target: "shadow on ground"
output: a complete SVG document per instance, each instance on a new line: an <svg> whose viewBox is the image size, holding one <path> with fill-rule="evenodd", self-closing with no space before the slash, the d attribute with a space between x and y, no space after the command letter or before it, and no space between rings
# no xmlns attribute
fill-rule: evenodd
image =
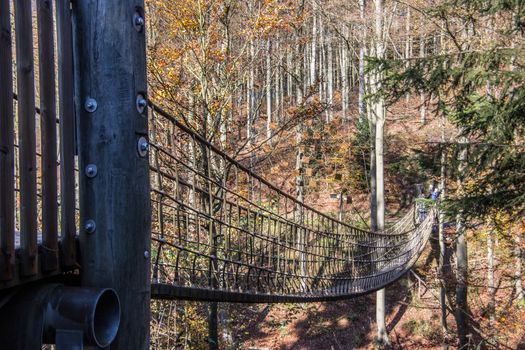
<svg viewBox="0 0 525 350"><path fill-rule="evenodd" d="M245 349L314 350L334 350L365 349L374 346L375 318L375 294L373 294L346 301L324 303L275 305L268 308L264 308L262 313L251 321L246 330L246 337L238 349ZM387 289L387 326L390 331L396 326L408 309L408 303L398 303L410 298L406 281L402 280ZM395 349L397 344L393 344Z"/></svg>

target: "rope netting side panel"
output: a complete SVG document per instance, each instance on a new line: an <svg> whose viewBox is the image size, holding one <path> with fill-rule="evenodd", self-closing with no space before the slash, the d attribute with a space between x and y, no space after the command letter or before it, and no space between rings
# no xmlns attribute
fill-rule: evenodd
<svg viewBox="0 0 525 350"><path fill-rule="evenodd" d="M152 105L150 125L150 152L152 219L152 297L160 299L177 299L240 302L284 302L325 300L346 298L380 289L402 276L417 259L425 245L431 230L434 216L432 211L420 224L416 224L413 210L392 227L382 233L365 231L341 222L302 203L257 175L245 166L230 157L162 109Z"/></svg>

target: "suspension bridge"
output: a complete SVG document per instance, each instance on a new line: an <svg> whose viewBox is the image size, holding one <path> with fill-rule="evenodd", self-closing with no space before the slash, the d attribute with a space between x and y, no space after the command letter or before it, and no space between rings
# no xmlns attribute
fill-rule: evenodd
<svg viewBox="0 0 525 350"><path fill-rule="evenodd" d="M366 231L341 222L297 200L222 152L175 118L153 104L150 113L151 147L150 164L152 188L151 195L153 219L152 238L152 297L165 299L180 298L198 300L254 303L324 301L349 298L378 290L400 278L412 267L424 248L432 229L433 212L420 222L413 206L396 224L382 232ZM170 130L169 135L158 130Z"/></svg>
<svg viewBox="0 0 525 350"><path fill-rule="evenodd" d="M97 2L36 1L35 17L31 1L0 0L0 71L3 83L0 92L0 302L0 345L10 345L12 349L31 349L46 341L64 349L84 343L101 348L142 349L148 348L149 299L261 303L331 301L367 294L388 286L408 272L425 248L436 216L433 209L422 219L413 206L401 220L382 232L372 232L348 225L301 202L216 147L174 116L147 99L144 10L140 1Z"/></svg>

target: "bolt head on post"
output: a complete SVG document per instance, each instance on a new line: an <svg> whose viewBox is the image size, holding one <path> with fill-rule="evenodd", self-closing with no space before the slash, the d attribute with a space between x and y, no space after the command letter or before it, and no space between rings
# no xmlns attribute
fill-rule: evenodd
<svg viewBox="0 0 525 350"><path fill-rule="evenodd" d="M149 149L149 144L146 138L145 137L141 137L138 142L138 152L141 157L146 157Z"/></svg>
<svg viewBox="0 0 525 350"><path fill-rule="evenodd" d="M91 113L95 112L98 106L97 101L94 99L90 97L88 97L85 102L85 104L84 106L86 111L90 113Z"/></svg>
<svg viewBox="0 0 525 350"><path fill-rule="evenodd" d="M143 114L147 106L147 101L145 97L142 94L138 94L136 100L136 105L137 111L141 114Z"/></svg>
<svg viewBox="0 0 525 350"><path fill-rule="evenodd" d="M144 18L140 13L136 12L134 15L133 20L133 25L135 29L139 32L142 31L143 28L145 24L145 22Z"/></svg>
<svg viewBox="0 0 525 350"><path fill-rule="evenodd" d="M84 225L84 231L89 234L91 234L95 232L96 230L96 224L94 220L89 219L89 220L86 221Z"/></svg>
<svg viewBox="0 0 525 350"><path fill-rule="evenodd" d="M94 164L89 164L86 166L85 173L88 178L92 178L96 177L98 173L98 169L96 165Z"/></svg>

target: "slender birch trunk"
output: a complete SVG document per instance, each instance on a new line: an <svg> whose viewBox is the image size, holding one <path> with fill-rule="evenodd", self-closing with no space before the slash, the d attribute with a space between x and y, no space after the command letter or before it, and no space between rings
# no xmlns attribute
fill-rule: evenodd
<svg viewBox="0 0 525 350"><path fill-rule="evenodd" d="M334 68L333 75L334 87L335 91L341 91L341 82L340 80L341 76L340 71L340 65L341 59L340 55L341 51L341 40L339 40L333 43L334 44L336 48L333 54L334 55L333 60L334 58Z"/></svg>
<svg viewBox="0 0 525 350"><path fill-rule="evenodd" d="M411 57L411 48L412 44L411 29L411 10L410 6L407 6L406 20L405 29L406 40L405 43L405 54L406 66L408 69L409 63L409 61L408 61ZM410 95L407 91L405 103L408 104L410 99Z"/></svg>
<svg viewBox="0 0 525 350"><path fill-rule="evenodd" d="M318 23L319 39L318 46L317 71L316 76L318 81L317 82L318 85L317 88L319 99L319 101L326 103L326 91L325 87L326 83L326 72L325 37L323 23L322 19L319 17ZM325 110L325 120L329 119L328 118L328 112L329 111Z"/></svg>
<svg viewBox="0 0 525 350"><path fill-rule="evenodd" d="M420 91L420 111L421 123L424 124L426 123L426 115L427 111L426 110L425 95L423 91ZM425 42L426 38L422 32L420 36L419 50L419 54L420 58L424 58L425 56ZM421 22L421 29L419 30L423 30L423 19Z"/></svg>
<svg viewBox="0 0 525 350"><path fill-rule="evenodd" d="M383 98L378 96L373 100L373 112L376 118L375 146L376 166L376 181L377 191L376 195L377 211L377 231L383 231L385 227L385 206L384 183L384 136L385 108ZM380 347L390 345L385 321L386 315L386 297L385 288L376 292L376 311L377 333L377 342ZM375 18L374 35L375 45L375 57L380 59L384 58L384 45L383 38L384 34L383 17L383 0L374 0L375 10L374 16ZM381 90L381 74L378 70L373 73L374 78L371 87L375 93Z"/></svg>
<svg viewBox="0 0 525 350"><path fill-rule="evenodd" d="M439 260L438 265L440 284L440 301L441 317L440 319L443 338L442 345L443 350L448 350L448 337L447 314L446 301L445 268L445 258L446 250L444 225L445 223L445 215L444 211L440 206L439 211L439 225L438 229L439 241ZM446 120L445 116L442 116L441 131L441 140L442 144L440 172L440 202L446 201L446 152L444 148L445 140L445 125Z"/></svg>
<svg viewBox="0 0 525 350"><path fill-rule="evenodd" d="M274 96L275 100L275 110L273 118L275 123L279 123L281 115L281 108L283 89L282 80L283 82L282 75L282 70L281 68L283 57L279 50L280 47L278 39L275 44L277 49L275 51L279 53L277 63L275 66L274 82L275 90Z"/></svg>
<svg viewBox="0 0 525 350"><path fill-rule="evenodd" d="M286 59L287 77L287 81L286 96L288 97L289 103L289 104L293 103L291 98L293 93L293 80L292 59L292 55L291 51L287 51Z"/></svg>
<svg viewBox="0 0 525 350"><path fill-rule="evenodd" d="M361 38L359 48L359 103L358 101L359 117L360 121L364 120L366 111L366 108L364 100L365 94L365 83L366 85L365 76L365 43L367 35L366 30L365 20L365 16L366 0L359 0L360 16L360 36Z"/></svg>
<svg viewBox="0 0 525 350"><path fill-rule="evenodd" d="M317 78L316 71L317 65L316 67L317 47L317 29L318 31L317 24L317 16L315 12L315 6L313 10L314 15L313 15L312 38L311 46L310 65L310 77L309 81L311 87L315 84Z"/></svg>
<svg viewBox="0 0 525 350"><path fill-rule="evenodd" d="M250 61L251 59L250 70L248 79L247 98L248 109L247 122L247 136L249 144L252 145L255 143L255 137L254 132L253 123L255 116L255 91L254 87L255 83L255 67L254 69L255 61L255 45L252 40L250 43Z"/></svg>
<svg viewBox="0 0 525 350"><path fill-rule="evenodd" d="M272 125L272 66L271 57L272 51L271 40L267 38L267 43L266 66L266 111L267 115L266 128L266 136L270 141L272 134L271 123Z"/></svg>
<svg viewBox="0 0 525 350"><path fill-rule="evenodd" d="M348 54L347 50L346 43L341 44L340 66L341 84L342 84L341 93L343 120L348 120L348 91L349 93L348 84L348 78L347 73L348 69L347 64L347 58Z"/></svg>
<svg viewBox="0 0 525 350"><path fill-rule="evenodd" d="M334 83L333 68L333 50L332 43L330 39L326 45L327 47L327 64L326 62L327 70L327 93L328 115L328 121L331 121L333 118L333 87Z"/></svg>

